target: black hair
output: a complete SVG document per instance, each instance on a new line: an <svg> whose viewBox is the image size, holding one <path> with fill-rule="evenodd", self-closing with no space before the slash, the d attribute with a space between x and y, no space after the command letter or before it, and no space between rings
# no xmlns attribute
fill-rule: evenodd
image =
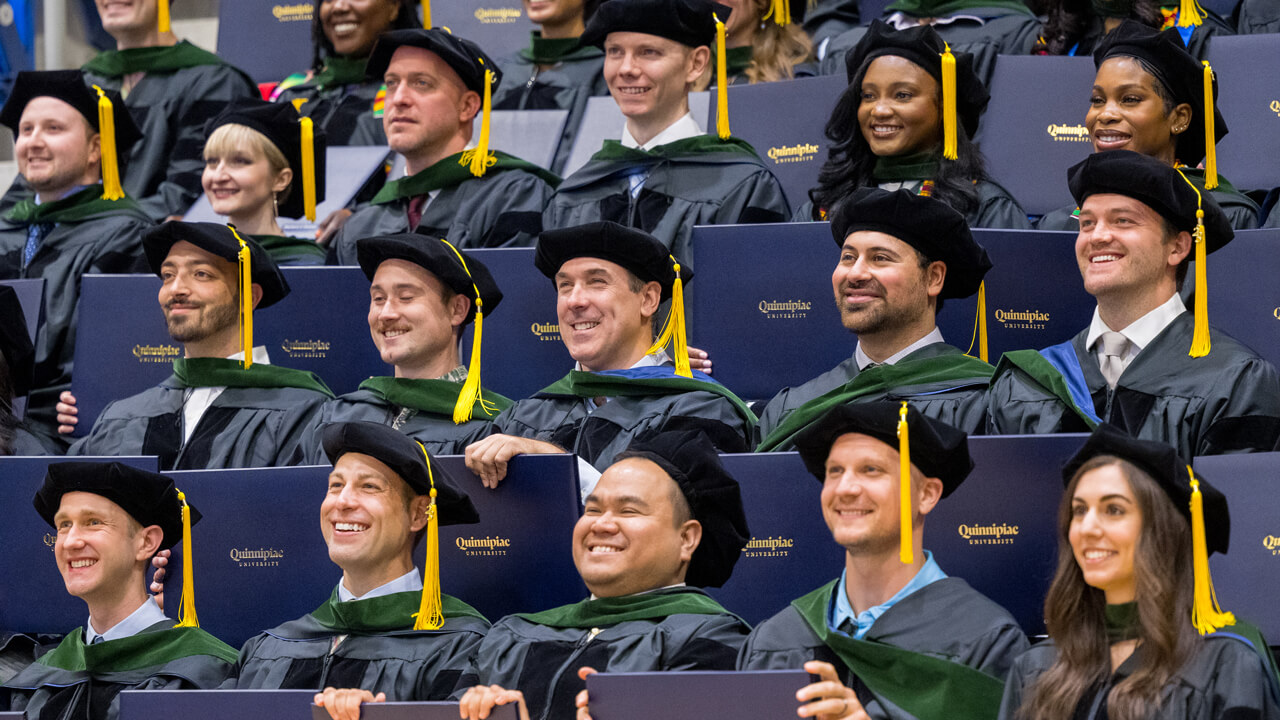
<svg viewBox="0 0 1280 720"><path fill-rule="evenodd" d="M334 47L325 35L322 23L320 19L320 7L325 0L321 0L315 4L311 25L311 35L313 50L311 66L312 70L318 73L324 68L326 60L336 54ZM417 9L417 4L408 0L383 0L399 6L399 12L386 30L412 29L421 27L421 23Z"/></svg>
<svg viewBox="0 0 1280 720"><path fill-rule="evenodd" d="M1048 16L1042 28L1040 37L1032 49L1032 54L1065 55L1081 41L1093 23L1102 24L1104 19L1095 15L1091 0L1047 0L1045 10L1042 14ZM1132 7L1126 18L1135 20L1155 29L1159 29L1163 22L1160 5L1152 0L1133 0Z"/></svg>

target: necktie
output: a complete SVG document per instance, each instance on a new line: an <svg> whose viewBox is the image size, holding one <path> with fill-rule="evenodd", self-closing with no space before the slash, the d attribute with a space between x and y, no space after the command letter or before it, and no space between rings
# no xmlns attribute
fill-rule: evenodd
<svg viewBox="0 0 1280 720"><path fill-rule="evenodd" d="M53 226L51 223L34 223L28 226L27 239L23 254L23 268L27 267L37 252L43 240Z"/></svg>
<svg viewBox="0 0 1280 720"><path fill-rule="evenodd" d="M425 194L423 195L415 196L410 199L407 210L408 218L411 231L416 229L421 220L422 213L429 196Z"/></svg>
<svg viewBox="0 0 1280 720"><path fill-rule="evenodd" d="M1128 339L1121 333L1111 331L1103 333L1100 337L1098 344L1101 356L1100 369L1109 386L1114 388L1125 367L1124 359L1129 345Z"/></svg>
<svg viewBox="0 0 1280 720"><path fill-rule="evenodd" d="M99 634L92 640L90 644L93 645L99 644L104 642L105 638Z"/></svg>

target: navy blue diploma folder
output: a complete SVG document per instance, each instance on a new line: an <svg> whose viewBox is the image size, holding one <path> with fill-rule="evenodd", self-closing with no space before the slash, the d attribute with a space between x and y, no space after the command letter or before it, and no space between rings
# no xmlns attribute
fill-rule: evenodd
<svg viewBox="0 0 1280 720"><path fill-rule="evenodd" d="M360 717L364 720L459 720L459 703L442 701L410 702L363 703L360 709ZM489 720L518 720L518 706L514 704L493 707L488 716ZM317 706L312 706L311 720L331 720L327 709Z"/></svg>
<svg viewBox="0 0 1280 720"><path fill-rule="evenodd" d="M617 673L597 673L586 677L590 714L596 720L706 720L710 718L750 718L762 720L784 720L795 717L799 703L796 699L796 692L811 683L810 674L798 669L741 672L707 671Z"/></svg>
<svg viewBox="0 0 1280 720"><path fill-rule="evenodd" d="M310 720L315 690L189 690L125 690L119 696L120 720L153 720L159 718L181 718L185 720L224 720L228 718L258 718L276 720Z"/></svg>
<svg viewBox="0 0 1280 720"><path fill-rule="evenodd" d="M1229 244L1206 259L1209 319L1212 326L1245 344L1274 365L1280 365L1280 283L1275 282L1280 273L1280 229L1263 229L1236 231L1236 236Z"/></svg>

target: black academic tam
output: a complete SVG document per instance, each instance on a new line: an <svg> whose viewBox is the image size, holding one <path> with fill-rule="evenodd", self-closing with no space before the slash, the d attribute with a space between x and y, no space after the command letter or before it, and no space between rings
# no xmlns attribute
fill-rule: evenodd
<svg viewBox="0 0 1280 720"><path fill-rule="evenodd" d="M368 80L382 80L396 50L401 47L418 47L434 53L454 70L467 88L483 96L485 89L485 70L493 71L494 75L491 91L495 93L502 78L502 73L497 64L475 42L456 36L443 28L426 29L403 29L386 32L379 36L367 62L365 74Z"/></svg>
<svg viewBox="0 0 1280 720"><path fill-rule="evenodd" d="M98 111L99 99L98 92L87 85L83 72L79 70L56 70L52 71L19 71L8 99L0 113L0 123L8 127L17 135L22 114L30 101L38 97L53 97L69 104L84 116L91 128L100 132ZM128 151L142 137L119 92L104 89L105 96L112 102L112 114L117 155L121 158L128 158Z"/></svg>
<svg viewBox="0 0 1280 720"><path fill-rule="evenodd" d="M174 245L181 241L186 241L207 252L233 263L238 262L240 243L236 233L228 226L215 223L169 221L149 230L143 235L142 244L151 272L161 276L161 268ZM251 277L253 283L261 286L263 294L257 308L262 309L271 306L288 295L291 290L275 262L256 240L249 236L239 235L250 249Z"/></svg>
<svg viewBox="0 0 1280 720"><path fill-rule="evenodd" d="M71 492L85 492L99 495L117 504L144 527L156 525L162 528L163 538L160 549L167 549L182 541L181 503L172 479L160 474L142 470L117 462L63 462L49 464L43 484L34 497L33 504L39 515L52 527L56 527L54 520L64 495ZM196 508L190 507L191 525L195 525L201 517Z"/></svg>
<svg viewBox="0 0 1280 720"><path fill-rule="evenodd" d="M898 430L901 402L871 402L838 405L795 436L795 445L807 469L820 481L825 481L827 460L831 447L840 436L851 433L867 435L883 442L897 450L899 446ZM908 406L907 416L910 462L926 477L938 478L943 484L942 497L947 497L965 480L974 467L967 445L967 434L938 420L923 415L913 407Z"/></svg>
<svg viewBox="0 0 1280 720"><path fill-rule="evenodd" d="M403 233L358 239L356 245L358 263L366 276L372 282L378 267L387 260L399 259L418 265L433 275L452 291L470 298L473 302L465 321L469 324L474 318L477 289L482 301L485 315L489 317L503 298L503 294L486 266L475 257L440 239L416 233Z"/></svg>
<svg viewBox="0 0 1280 720"><path fill-rule="evenodd" d="M716 19L727 23L732 8L709 0L611 0L600 5L587 24L580 40L580 45L602 47L608 35L615 32L634 32L662 37L690 47L714 46L716 35Z"/></svg>
<svg viewBox="0 0 1280 720"><path fill-rule="evenodd" d="M384 464L401 479L418 495L428 495L433 487L437 492L436 501L439 525L479 523L479 515L468 495L443 467L430 456L421 444L399 431L380 423L362 422L333 423L325 427L322 436L322 447L330 462L336 464L343 455L353 453L367 455Z"/></svg>
<svg viewBox="0 0 1280 720"><path fill-rule="evenodd" d="M612 262L628 270L645 282L658 282L662 287L662 300L670 297L675 278L674 263L679 262L661 242L647 233L609 221L599 221L582 225L545 231L540 234L536 246L535 267L552 281L564 263L577 257L592 257ZM687 264L680 263L680 278L686 284L692 280L693 273Z"/></svg>

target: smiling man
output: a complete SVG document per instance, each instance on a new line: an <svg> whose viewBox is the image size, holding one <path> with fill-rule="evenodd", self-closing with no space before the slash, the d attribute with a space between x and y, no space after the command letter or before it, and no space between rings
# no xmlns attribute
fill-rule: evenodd
<svg viewBox="0 0 1280 720"><path fill-rule="evenodd" d="M1085 290L1098 301L1091 324L1068 342L1042 350L1006 353L992 381L989 400L991 432L1007 434L1083 432L1105 421L1139 438L1171 444L1188 463L1194 456L1275 449L1280 441L1280 376L1272 365L1244 345L1209 325L1202 309L1190 314L1178 293L1194 251L1202 269L1208 254L1228 243L1235 235L1217 203L1175 169L1156 159L1125 150L1094 154L1069 170L1069 187L1081 210L1075 251ZM1207 287L1197 281L1197 299L1207 302ZM1197 227L1197 210L1203 210L1203 227ZM1203 256L1194 244L1203 242Z"/></svg>
<svg viewBox="0 0 1280 720"><path fill-rule="evenodd" d="M476 141L486 137L483 98L497 88L502 76L495 63L478 46L443 29L390 31L379 37L365 70L370 78L383 78L387 88L382 120L389 148L405 158L405 177L388 182L368 206L351 215L330 244L329 263L347 265L356 264L356 241L361 238L407 232L447 238L458 248L530 246L541 228L540 214L560 178L504 152L472 147L475 120L483 124ZM473 164L475 152L488 152L488 161Z"/></svg>
<svg viewBox="0 0 1280 720"><path fill-rule="evenodd" d="M626 120L620 141L607 140L601 150L562 183L542 218L547 228L563 228L603 219L643 230L659 239L674 255L689 261L691 236L694 225L775 222L788 220L791 212L779 183L748 143L731 137L704 135L690 112L688 95L708 70L716 34L716 19L728 20L730 8L707 0L612 0L598 7L581 38L582 45L604 49L603 77Z"/></svg>
<svg viewBox="0 0 1280 720"><path fill-rule="evenodd" d="M0 279L44 279L44 320L36 340L36 364L27 415L44 444L61 454L66 442L56 436L55 406L59 393L70 385L74 353L80 279L83 274L134 272L139 264L142 233L152 225L147 216L129 196L109 200L102 181L102 167L118 168L117 157L103 157L103 150L113 146L123 155L141 138L119 94L108 92L113 122L112 141L105 141L99 128L99 94L86 86L81 71L19 72L9 99L0 112L0 122L14 132L14 152L22 178L36 196L8 210L0 223Z"/></svg>
<svg viewBox="0 0 1280 720"><path fill-rule="evenodd" d="M577 367L559 381L503 411L465 452L467 465L491 488L505 477L508 461L517 454L573 452L598 470L604 470L633 439L646 430L702 429L722 452L746 452L755 415L736 396L701 372L678 369L663 351L665 336L655 343L654 320L661 304L692 276L654 237L607 221L542 233L539 239L535 259L536 268L552 281L557 291L557 314L561 337ZM673 301L667 324L678 335L674 347L683 347L683 304ZM583 493L589 492L589 481L584 481Z"/></svg>
<svg viewBox="0 0 1280 720"><path fill-rule="evenodd" d="M252 347L247 361L241 326L257 307L269 307L284 298L290 290L278 267L254 240L238 236L229 226L206 223L169 222L149 232L142 241L149 266L162 280L158 297L171 337L183 346L183 357L174 360L173 375L152 389L107 404L89 433L70 448L69 455L156 455L163 469L197 469L285 465L307 424L322 402L333 397L328 388L312 373L271 365L265 346ZM77 420L73 396L68 392L58 406L62 432L71 432ZM241 291L237 258L243 247L249 250L252 284Z"/></svg>
<svg viewBox="0 0 1280 720"><path fill-rule="evenodd" d="M1003 680L1015 658L1029 646L1012 615L958 578L947 577L931 553L923 549L924 520L940 501L956 489L973 469L965 434L902 403L877 402L838 406L802 432L794 441L807 469L822 483L822 513L835 542L846 549L845 569L839 578L799 599L753 631L739 658L739 670L804 669L821 679L798 693L801 717L846 718L990 718L999 707ZM899 433L909 435L909 471L902 467ZM910 498L910 531L903 533L903 496Z"/></svg>
<svg viewBox="0 0 1280 720"><path fill-rule="evenodd" d="M766 406L757 425L758 451L792 450L795 434L836 405L888 399L907 400L922 413L971 433L985 427L985 392L993 367L945 343L936 325L936 315L946 298L966 298L976 293L991 264L984 249L975 242L963 217L943 202L905 190L889 191L864 187L836 207L830 226L841 255L832 276L833 293L845 328L858 337L853 356L826 373L795 388L784 388Z"/></svg>
<svg viewBox="0 0 1280 720"><path fill-rule="evenodd" d="M572 548L574 563L592 597L581 602L537 613L511 615L497 622L476 650L460 682L461 716L473 720L486 717L494 706L518 703L525 720L569 720L575 717L575 699L585 688L585 673L594 670L618 672L731 669L749 627L698 588L723 586L750 536L736 480L722 467L715 448L703 433L683 431L648 434L638 439L608 468L586 500L584 511L573 531Z"/></svg>
<svg viewBox="0 0 1280 720"><path fill-rule="evenodd" d="M50 464L44 483L33 499L37 513L57 531L53 552L68 593L85 601L89 611L88 623L75 629L54 649L0 686L0 707L8 693L10 710L23 711L29 720L107 720L119 716L118 693L130 689L212 689L224 681L232 668L236 651L194 625L194 598L184 598L184 611L192 614L191 625L168 619L146 591L145 578L153 554L184 541L184 498L168 477L115 463L67 463ZM199 513L190 509L192 526L199 520Z"/></svg>
<svg viewBox="0 0 1280 720"><path fill-rule="evenodd" d="M489 317L503 297L487 268L473 256L457 250L445 240L432 240L413 233L360 239L356 246L361 267L371 283L368 320L371 337L384 362L394 367L394 376L368 378L358 390L325 403L304 437L295 460L315 465L324 462L320 440L325 426L334 422L367 421L385 424L415 439L434 454L456 454L463 450L465 440L512 403L508 398L480 389L478 375L473 381L477 394L464 391L468 378L480 371L480 345L474 344L470 367L461 363L459 349L462 334L479 312Z"/></svg>
<svg viewBox="0 0 1280 720"><path fill-rule="evenodd" d="M313 612L249 639L240 653L235 686L239 689L317 689L316 702L325 706L334 717L355 717L360 701L444 700L453 691L469 655L488 629L488 622L472 607L440 591L439 574L420 575L413 562L414 548L426 537L428 543L438 543L438 526L479 522L475 507L458 485L415 440L379 423L356 422L328 425L323 434L323 448L333 466L320 510L320 527L332 561L342 569L342 577L329 599Z"/></svg>

